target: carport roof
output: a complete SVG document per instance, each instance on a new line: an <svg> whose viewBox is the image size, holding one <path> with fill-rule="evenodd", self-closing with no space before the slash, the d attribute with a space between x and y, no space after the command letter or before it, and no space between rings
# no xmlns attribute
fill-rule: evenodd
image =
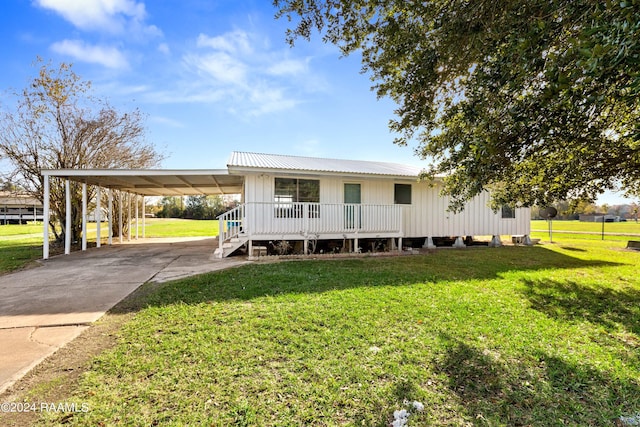
<svg viewBox="0 0 640 427"><path fill-rule="evenodd" d="M192 169L180 170L158 169L45 169L41 171L43 176L51 176L103 187L110 188L141 195L152 196L236 194L242 193L244 177L239 175L230 175L227 169L209 170Z"/></svg>

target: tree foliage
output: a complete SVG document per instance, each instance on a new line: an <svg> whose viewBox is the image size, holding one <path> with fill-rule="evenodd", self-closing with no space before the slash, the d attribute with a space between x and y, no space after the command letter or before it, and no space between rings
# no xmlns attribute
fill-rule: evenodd
<svg viewBox="0 0 640 427"><path fill-rule="evenodd" d="M274 0L278 16L292 22L287 34L291 44L299 37L309 38L315 30L323 33L324 40L338 46L344 54L362 53L363 71L370 74L377 95L391 97L398 105L389 127L399 135L395 142L399 144L417 143L416 154L430 162L424 176L445 175L445 191L453 197L451 207L460 209L464 202L485 189L491 189L495 207L502 204L543 205L566 199L593 199L604 190L637 185L640 180L640 1L544 0L440 0L422 1L386 0Z"/></svg>
<svg viewBox="0 0 640 427"><path fill-rule="evenodd" d="M202 195L198 196L187 196L185 204L182 197L167 196L161 199L158 204L159 210L157 214L158 217L171 218L183 218L201 220L208 220L215 219L220 215L235 207L237 203L235 202L226 203L222 196L211 196Z"/></svg>
<svg viewBox="0 0 640 427"><path fill-rule="evenodd" d="M121 113L104 101L96 98L91 94L89 82L83 80L73 72L71 65L62 63L57 68L38 60L35 65L39 67L38 73L21 92L13 91L8 96L16 101L14 106L4 105L0 117L0 157L6 158L12 166L11 179L25 188L35 197L42 201L44 180L41 174L41 169L124 168L150 167L157 165L162 158L152 145L144 141L144 117L139 110ZM56 223L63 232L65 209L64 183L52 179L51 186L52 228L58 239L63 236L56 231ZM81 185L74 183L72 187L72 239L77 241L81 231ZM90 190L88 198L93 199L94 195Z"/></svg>

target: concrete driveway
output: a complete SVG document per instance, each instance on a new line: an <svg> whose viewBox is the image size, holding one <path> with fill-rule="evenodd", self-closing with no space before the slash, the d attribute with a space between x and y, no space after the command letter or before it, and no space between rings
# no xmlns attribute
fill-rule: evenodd
<svg viewBox="0 0 640 427"><path fill-rule="evenodd" d="M126 244L100 247L51 258L38 267L0 276L0 394L45 358L75 338L107 311L144 283L149 281L162 282L248 263L245 259L217 259L212 256L217 244L217 239L209 238L177 239L150 239L135 241Z"/></svg>

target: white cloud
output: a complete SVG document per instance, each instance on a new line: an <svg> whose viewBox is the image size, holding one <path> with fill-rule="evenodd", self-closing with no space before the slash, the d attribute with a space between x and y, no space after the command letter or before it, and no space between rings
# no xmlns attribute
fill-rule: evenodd
<svg viewBox="0 0 640 427"><path fill-rule="evenodd" d="M249 109L249 114L256 116L290 109L299 103L298 101L288 98L282 89L278 88L261 87L251 89L249 99L253 108Z"/></svg>
<svg viewBox="0 0 640 427"><path fill-rule="evenodd" d="M308 58L304 60L295 60L287 59L273 63L267 70L268 73L274 75L278 76L291 75L299 75L304 73L308 71L308 66L309 60Z"/></svg>
<svg viewBox="0 0 640 427"><path fill-rule="evenodd" d="M200 74L210 78L209 80L217 84L231 84L243 87L246 83L246 79L247 66L241 61L224 52L214 52L201 55L196 54L188 55L184 58L186 64L193 68Z"/></svg>
<svg viewBox="0 0 640 427"><path fill-rule="evenodd" d="M90 45L80 40L64 40L54 43L50 48L57 53L70 56L79 61L100 64L109 68L118 69L128 68L128 62L122 53L114 47Z"/></svg>
<svg viewBox="0 0 640 427"><path fill-rule="evenodd" d="M171 51L167 43L160 43L157 48L158 51L166 55L170 55Z"/></svg>
<svg viewBox="0 0 640 427"><path fill-rule="evenodd" d="M181 122L172 118L170 118L162 116L150 116L149 120L156 123L170 127L177 128L183 128L184 124Z"/></svg>
<svg viewBox="0 0 640 427"><path fill-rule="evenodd" d="M253 50L250 43L249 34L243 31L237 30L220 36L210 37L201 33L198 37L197 42L197 46L201 48L208 47L215 50L227 52L231 54L251 54Z"/></svg>
<svg viewBox="0 0 640 427"><path fill-rule="evenodd" d="M145 25L146 13L145 4L134 0L34 0L34 4L41 7L55 12L78 28L87 31L104 31L115 34L127 33L134 36L161 36L161 32L155 25Z"/></svg>
<svg viewBox="0 0 640 427"><path fill-rule="evenodd" d="M203 93L213 96L208 102L213 103L224 101L226 110L247 116L256 116L290 109L302 102L299 98L310 91L306 80L315 80L309 68L310 58L292 58L287 50L271 50L267 39L239 29L219 35L199 34L196 40L196 48L182 56L187 75L196 75L192 89L198 92L191 95L180 93L179 99L203 99Z"/></svg>

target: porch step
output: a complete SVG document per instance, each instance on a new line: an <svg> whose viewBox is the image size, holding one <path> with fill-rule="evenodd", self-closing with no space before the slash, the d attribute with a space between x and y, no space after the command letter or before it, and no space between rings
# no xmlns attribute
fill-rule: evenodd
<svg viewBox="0 0 640 427"><path fill-rule="evenodd" d="M218 258L223 258L229 256L248 241L248 238L233 238L223 243L223 247L217 247L213 255Z"/></svg>

